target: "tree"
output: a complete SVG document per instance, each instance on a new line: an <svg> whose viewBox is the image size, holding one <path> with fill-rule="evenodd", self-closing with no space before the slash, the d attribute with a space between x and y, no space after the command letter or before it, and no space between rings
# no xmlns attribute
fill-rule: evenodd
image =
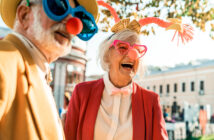
<svg viewBox="0 0 214 140"><path fill-rule="evenodd" d="M189 17L196 26L197 27L203 31L205 31L206 27L210 27L209 30L211 38L214 39L214 10L209 3L212 0L103 0L107 3L113 7L116 11L120 19L125 18L131 17L132 18L139 19L147 17L159 17L163 19L172 18L176 18ZM102 17L98 22L103 23L101 29L104 31L108 31L112 22L111 22L113 17L112 16L108 9L100 7L101 11L104 16L99 16ZM155 30L152 25L148 28L144 28L141 32L147 36L150 32L155 33Z"/></svg>

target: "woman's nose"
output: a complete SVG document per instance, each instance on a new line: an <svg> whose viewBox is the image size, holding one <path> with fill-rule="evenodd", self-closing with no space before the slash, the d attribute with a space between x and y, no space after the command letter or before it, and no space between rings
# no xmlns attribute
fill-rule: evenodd
<svg viewBox="0 0 214 140"><path fill-rule="evenodd" d="M135 60L139 57L139 55L136 49L131 49L129 50L127 55L130 59Z"/></svg>

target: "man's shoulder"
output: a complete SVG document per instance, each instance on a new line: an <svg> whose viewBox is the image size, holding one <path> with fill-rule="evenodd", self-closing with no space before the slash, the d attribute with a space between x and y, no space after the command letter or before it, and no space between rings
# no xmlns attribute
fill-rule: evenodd
<svg viewBox="0 0 214 140"><path fill-rule="evenodd" d="M18 66L16 65L18 64L22 64L19 62L23 62L23 59L21 53L14 44L9 41L5 40L1 40L0 43L0 65L2 65L2 68L3 66L5 70L7 68L5 67L6 65L9 69L9 66L14 67Z"/></svg>
<svg viewBox="0 0 214 140"><path fill-rule="evenodd" d="M4 57L14 57L18 55L19 56L20 56L20 52L14 44L7 40L1 40L0 43L0 55L4 55Z"/></svg>

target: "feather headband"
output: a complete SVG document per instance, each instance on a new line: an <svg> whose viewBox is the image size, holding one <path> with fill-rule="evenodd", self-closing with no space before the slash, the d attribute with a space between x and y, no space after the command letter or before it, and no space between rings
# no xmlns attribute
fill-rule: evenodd
<svg viewBox="0 0 214 140"><path fill-rule="evenodd" d="M182 24L182 20L181 19L171 18L167 20L169 21L165 21L155 17L149 17L142 19L138 20L140 21L134 20L130 22L130 19L124 19L120 20L114 8L113 8L108 4L101 0L97 0L99 6L100 5L107 8L110 11L114 18L116 24L111 28L111 31L115 33L116 33L124 29L129 29L134 31L138 33L139 34L142 27L149 24L154 23L161 27L166 29L167 30L175 30L175 33L172 39L172 41L173 41L177 33L178 37L178 44L179 42L179 36L181 39L182 43L188 42L193 39L193 27L187 24Z"/></svg>

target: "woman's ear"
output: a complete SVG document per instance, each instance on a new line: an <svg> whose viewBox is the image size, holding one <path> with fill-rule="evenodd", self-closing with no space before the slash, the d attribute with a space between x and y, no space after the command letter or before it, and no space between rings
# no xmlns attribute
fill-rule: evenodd
<svg viewBox="0 0 214 140"><path fill-rule="evenodd" d="M26 30L30 25L32 17L29 16L31 16L30 12L31 14L31 8L27 6L23 5L19 5L21 6L18 6L17 11L17 18L19 22L23 28L24 29Z"/></svg>
<svg viewBox="0 0 214 140"><path fill-rule="evenodd" d="M109 62L110 56L110 52L109 54L110 50L109 50L105 53L104 58L104 62L109 63L110 61Z"/></svg>

